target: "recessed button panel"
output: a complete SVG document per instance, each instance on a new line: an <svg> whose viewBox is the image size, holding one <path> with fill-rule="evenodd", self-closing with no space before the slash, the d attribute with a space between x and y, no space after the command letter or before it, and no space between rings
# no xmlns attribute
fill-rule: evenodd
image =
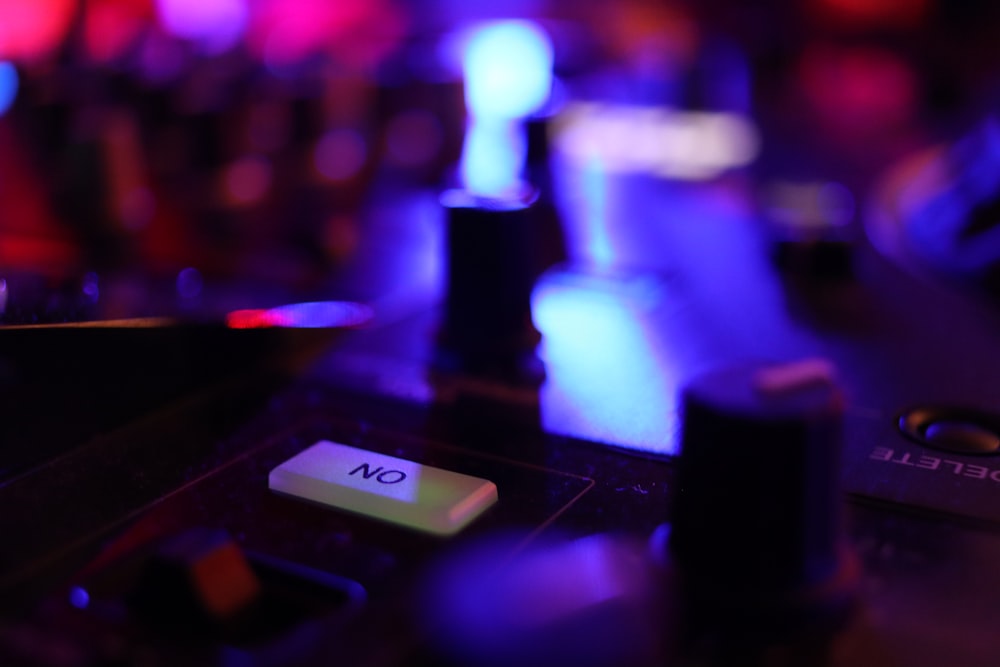
<svg viewBox="0 0 1000 667"><path fill-rule="evenodd" d="M490 481L397 458L329 441L320 441L273 469L269 475L269 488L274 491L438 535L450 535L459 531L498 500L497 486Z"/></svg>
<svg viewBox="0 0 1000 667"><path fill-rule="evenodd" d="M900 416L899 425L903 433L922 444L938 449L962 454L995 455L1000 454L1000 417L994 414L973 410L967 410L952 408L919 408Z"/></svg>
<svg viewBox="0 0 1000 667"><path fill-rule="evenodd" d="M974 423L944 420L931 423L925 428L924 437L933 445L941 448L958 452L979 453L992 453L1000 449L1000 438L991 430Z"/></svg>

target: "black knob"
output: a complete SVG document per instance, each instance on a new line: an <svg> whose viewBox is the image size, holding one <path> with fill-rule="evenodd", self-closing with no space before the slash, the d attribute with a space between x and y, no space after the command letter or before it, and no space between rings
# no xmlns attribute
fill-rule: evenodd
<svg viewBox="0 0 1000 667"><path fill-rule="evenodd" d="M531 320L531 291L541 269L537 256L536 230L533 206L536 200L533 192L502 198L481 197L462 190L450 190L441 197L447 213L447 282L444 317L440 340L439 366L464 373L490 376L509 381L539 382L544 374L534 351L542 338Z"/></svg>
<svg viewBox="0 0 1000 667"><path fill-rule="evenodd" d="M854 219L854 198L846 188L834 182L819 181L802 183L779 182L772 187L765 209L772 238L772 254L774 262L787 279L803 283L833 284L850 281L854 273L854 264L857 244L852 223Z"/></svg>
<svg viewBox="0 0 1000 667"><path fill-rule="evenodd" d="M820 359L781 365L748 364L716 371L699 377L684 389L681 401L682 437L670 547L693 617L743 626L784 625L809 618L840 614L852 597L855 566L843 539L840 485L840 448L843 399L830 364Z"/></svg>

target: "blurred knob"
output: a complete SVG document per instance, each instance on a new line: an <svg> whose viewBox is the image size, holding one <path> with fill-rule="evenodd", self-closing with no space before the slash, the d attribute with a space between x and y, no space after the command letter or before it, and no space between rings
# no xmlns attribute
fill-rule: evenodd
<svg viewBox="0 0 1000 667"><path fill-rule="evenodd" d="M537 191L537 202L533 205L537 229L535 236L538 249L537 256L541 268L545 269L568 260L563 218L555 200L555 187L551 157L553 150L550 144L551 127L556 117L556 105L552 105L553 109L530 116L525 122L526 148L526 160L525 171L528 181Z"/></svg>
<svg viewBox="0 0 1000 667"><path fill-rule="evenodd" d="M441 197L447 213L447 282L445 309L439 349L439 365L449 370L522 383L539 383L545 373L534 351L542 337L532 323L530 304L531 291L541 269L537 257L536 233L533 206L536 200L534 192L521 196L494 198L478 196L462 190L450 190Z"/></svg>
<svg viewBox="0 0 1000 667"><path fill-rule="evenodd" d="M257 577L239 546L225 532L204 528L193 528L167 541L145 566L132 597L133 605L147 616L169 624L180 625L187 623L219 623L229 621L245 611L258 599L261 587Z"/></svg>
<svg viewBox="0 0 1000 667"><path fill-rule="evenodd" d="M682 442L670 546L693 622L723 623L746 628L781 628L819 618L838 617L850 604L856 567L843 541L840 490L840 448L843 401L831 364L821 359L776 366L746 365L713 372L698 378L684 390L682 398Z"/></svg>
<svg viewBox="0 0 1000 667"><path fill-rule="evenodd" d="M780 181L772 185L764 205L764 213L769 222L772 239L772 254L774 262L786 277L807 282L830 282L849 281L853 276L857 242L852 224L855 217L854 197L847 188L835 182L823 181L796 183Z"/></svg>
<svg viewBox="0 0 1000 667"><path fill-rule="evenodd" d="M434 654L428 664L450 664L477 667L545 667L568 664L577 667L637 667L662 664L663 647L666 642L660 630L663 622L658 596L662 583L643 545L619 536L593 535L570 541L548 541L524 546L524 535L497 535L465 545L437 562L425 576L416 613Z"/></svg>

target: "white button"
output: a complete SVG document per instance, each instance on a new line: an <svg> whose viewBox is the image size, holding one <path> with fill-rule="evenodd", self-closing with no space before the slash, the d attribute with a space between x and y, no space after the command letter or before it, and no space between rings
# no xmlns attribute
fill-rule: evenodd
<svg viewBox="0 0 1000 667"><path fill-rule="evenodd" d="M320 441L270 471L268 483L271 490L439 535L455 534L498 500L497 488L493 482L329 441Z"/></svg>

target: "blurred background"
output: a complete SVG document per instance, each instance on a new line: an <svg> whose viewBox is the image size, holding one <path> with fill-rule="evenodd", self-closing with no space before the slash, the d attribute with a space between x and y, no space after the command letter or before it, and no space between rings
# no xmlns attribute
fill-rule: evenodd
<svg viewBox="0 0 1000 667"><path fill-rule="evenodd" d="M833 208L863 200L875 177L906 153L957 136L989 116L997 94L997 9L993 3L914 0L771 0L760 2L479 0L0 0L0 312L6 324L170 314L197 319L304 298L374 299L403 275L418 283L434 266L399 268L395 248L422 240L421 222L435 206L411 195L457 185L494 194L523 179L555 192L548 162L559 159L577 169L578 179L562 186L585 200L584 214L563 217L565 254L588 265L636 262L614 247L614 223L602 219L602 174L627 174L657 180L719 183L766 192L767 205L779 209L806 195L795 183L836 182ZM498 48L506 71L475 64L475 45L492 21L519 21ZM528 97L499 130L486 130L494 110L521 94ZM541 140L525 120L544 115ZM544 93L536 101L524 81L534 77ZM521 81L512 88L494 87L506 75Z"/></svg>
<svg viewBox="0 0 1000 667"><path fill-rule="evenodd" d="M726 361L812 359L806 370L840 368L848 400L845 489L853 498L875 627L907 664L958 664L995 636L995 571L997 504L984 466L969 463L962 488L958 462L922 456L921 444L969 457L997 453L997 418L966 412L939 420L958 442L911 443L898 431L899 414L915 406L957 405L998 413L997 310L969 305L983 290L938 290L945 275L1000 291L1000 3L977 0L408 0L0 0L0 326L7 338L0 364L0 441L10 453L0 471L7 535L26 535L0 554L0 587L65 558L65 546L95 553L107 533L135 520L107 553L130 551L133 537L207 523L230 530L244 548L354 579L391 608L371 605L364 635L315 625L302 645L322 656L394 642L396 583L438 553L442 543L275 498L263 479L305 442L329 438L495 480L505 501L470 532L530 525L533 537L556 520L582 541L533 554L506 579L487 581L496 563L486 556L441 585L457 610L442 636L471 644L472 664L531 664L516 652L525 608L547 613L542 577L573 589L590 575L594 586L568 598L567 615L608 599L628 601L604 627L626 629L606 646L659 650L661 612L648 613L649 580L632 558L647 548L601 538L607 530L652 537L651 549L663 555L679 444L678 391L698 372ZM989 539L864 512L859 499L989 523ZM86 568L44 622L90 641L90 625L59 625L90 603ZM590 654L603 636L571 621L553 643L597 664L648 664ZM230 329L297 327L336 329L370 324L364 331L312 340L280 331L231 335ZM96 322L140 325L153 335L47 327L19 332L18 325ZM49 649L28 623L0 640L0 651ZM744 468L737 463L729 503L742 506ZM281 655L251 663L221 653L213 664L288 664ZM112 440L103 436L143 414L154 418ZM365 664L411 664L402 649ZM786 471L786 463L761 456L761 471ZM163 407L208 386L183 410ZM861 643L859 664L885 664ZM185 664L167 641L162 664ZM16 597L8 596L9 617L23 618ZM941 466L936 484L914 478ZM40 655L35 664L81 664ZM477 637L475 623L500 629ZM911 280L909 269L938 281Z"/></svg>

